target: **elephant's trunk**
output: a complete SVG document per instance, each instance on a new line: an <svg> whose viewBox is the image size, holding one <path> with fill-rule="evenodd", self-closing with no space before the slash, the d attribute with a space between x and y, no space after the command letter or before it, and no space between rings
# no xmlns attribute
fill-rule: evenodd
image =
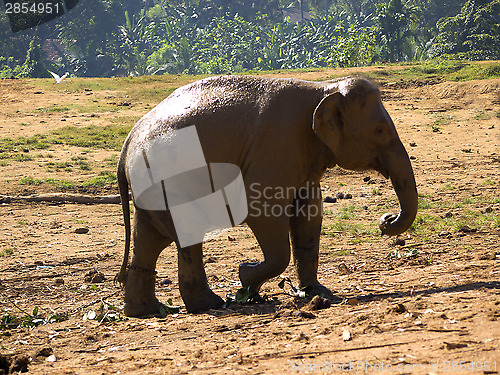
<svg viewBox="0 0 500 375"><path fill-rule="evenodd" d="M399 214L384 214L379 221L379 227L383 234L394 236L405 232L411 225L416 217L418 206L418 197L415 179L409 157L401 142L398 142L396 150L389 153L384 159L383 163L387 169L387 173L391 179L392 184L398 197L401 208Z"/></svg>

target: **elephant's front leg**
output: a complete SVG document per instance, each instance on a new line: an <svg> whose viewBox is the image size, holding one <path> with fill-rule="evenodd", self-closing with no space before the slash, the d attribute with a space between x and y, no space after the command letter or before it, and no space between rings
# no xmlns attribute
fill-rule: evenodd
<svg viewBox="0 0 500 375"><path fill-rule="evenodd" d="M257 294L262 284L269 279L279 275L287 268L290 258L289 230L288 217L284 215L278 217L262 215L258 217L247 217L247 223L252 230L263 252L264 257L264 261L252 263L241 263L239 269L239 276L243 287L249 287L252 294Z"/></svg>
<svg viewBox="0 0 500 375"><path fill-rule="evenodd" d="M220 297L213 293L208 284L202 258L202 244L199 244L178 249L178 276L180 292L188 312L193 313L219 308L224 304L224 300Z"/></svg>
<svg viewBox="0 0 500 375"><path fill-rule="evenodd" d="M308 295L322 295L332 300L341 300L334 296L330 290L317 281L317 276L319 253L319 243L322 221L322 203L321 194L318 187L317 189L310 188L306 194L302 191L301 198L294 199L294 208L292 217L290 219L290 234L295 268L299 279L299 287L305 290Z"/></svg>

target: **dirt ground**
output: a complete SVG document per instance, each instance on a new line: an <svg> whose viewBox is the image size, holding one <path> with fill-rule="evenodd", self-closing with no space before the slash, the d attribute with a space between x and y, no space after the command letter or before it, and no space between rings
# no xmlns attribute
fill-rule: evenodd
<svg viewBox="0 0 500 375"><path fill-rule="evenodd" d="M124 228L119 204L91 205L61 203L1 203L0 208L0 303L2 318L0 334L0 373L25 370L38 374L179 374L188 373L277 374L307 372L311 373L500 374L500 79L451 83L435 77L418 80L393 79L389 76L379 81L385 105L412 160L420 198L419 215L413 229L396 239L379 236L376 222L382 213L399 209L391 184L376 172L350 172L336 168L329 170L321 182L325 197L347 192L353 197L326 204L319 267L319 280L345 301L322 309L295 295L289 283L280 283L285 276L296 282L292 264L283 275L266 283L262 290L268 302L238 305L194 315L181 310L165 318L129 319L122 316L122 290L112 281L121 263L124 244ZM0 80L0 138L30 136L66 126L104 125L121 116L140 117L159 101L127 97L121 87L111 90L84 89L86 80L80 79L81 89L70 91L42 80ZM111 170L118 151L55 144L45 150L14 150L32 156L31 160L16 160L5 155L0 170L0 195L22 195L62 190L49 184L29 185L18 183L22 178L88 180L105 168ZM221 296L234 295L240 286L237 272L239 262L261 260L261 252L250 230L243 224L207 241L204 248L205 267L212 289ZM161 301L183 306L177 285L177 264L175 247L165 248L158 263L157 294ZM67 161L82 155L90 159L90 170L49 170L48 161ZM343 72L331 70L278 75L315 79L326 78ZM35 111L53 105L69 105L69 111L53 112ZM86 193L116 194L116 187L112 184ZM97 105L92 112L79 112L73 108L84 103Z"/></svg>

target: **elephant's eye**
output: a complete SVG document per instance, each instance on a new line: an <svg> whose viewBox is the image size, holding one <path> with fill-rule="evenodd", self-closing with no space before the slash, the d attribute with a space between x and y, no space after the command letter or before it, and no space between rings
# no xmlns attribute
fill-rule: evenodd
<svg viewBox="0 0 500 375"><path fill-rule="evenodd" d="M384 132L384 128L380 126L376 128L376 134L378 135L382 135Z"/></svg>

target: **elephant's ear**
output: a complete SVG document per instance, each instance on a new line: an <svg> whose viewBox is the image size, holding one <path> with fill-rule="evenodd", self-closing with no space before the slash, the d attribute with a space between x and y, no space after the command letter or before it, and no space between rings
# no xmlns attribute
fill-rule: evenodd
<svg viewBox="0 0 500 375"><path fill-rule="evenodd" d="M314 111L313 120L313 130L320 139L335 153L338 151L342 136L343 126L342 118L343 102L344 98L341 93L337 92L326 96L322 99Z"/></svg>

